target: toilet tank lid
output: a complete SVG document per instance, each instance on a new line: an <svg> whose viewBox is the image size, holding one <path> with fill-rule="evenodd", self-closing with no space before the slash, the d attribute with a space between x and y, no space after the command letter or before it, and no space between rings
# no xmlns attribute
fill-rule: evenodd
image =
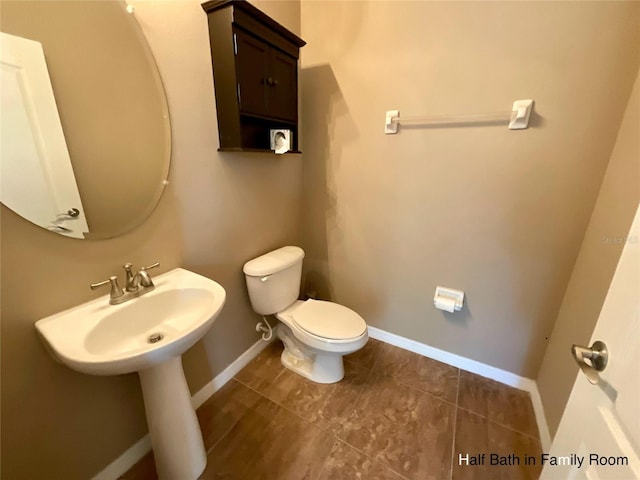
<svg viewBox="0 0 640 480"><path fill-rule="evenodd" d="M285 269L301 261L304 257L304 252L301 248L294 246L286 246L272 251L245 263L243 269L244 273L249 276L263 276L275 273Z"/></svg>

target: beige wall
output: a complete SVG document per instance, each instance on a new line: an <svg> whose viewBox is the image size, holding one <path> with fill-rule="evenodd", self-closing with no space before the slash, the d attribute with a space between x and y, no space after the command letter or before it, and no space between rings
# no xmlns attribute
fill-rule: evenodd
<svg viewBox="0 0 640 480"><path fill-rule="evenodd" d="M612 155L574 268L562 302L555 326L538 374L538 385L551 433L555 434L579 369L570 356L570 346L575 343L588 346L624 244L619 240L627 237L640 196L640 76L636 82L628 104Z"/></svg>
<svg viewBox="0 0 640 480"><path fill-rule="evenodd" d="M241 269L243 262L273 247L299 242L298 225L301 170L301 156L287 156L219 154L206 16L197 1L136 2L136 15L148 37L165 84L172 121L173 145L170 185L150 220L130 234L111 240L84 242L61 237L32 226L2 206L1 216L2 373L2 478L13 480L50 479L89 479L144 435L147 429L137 376L97 377L80 374L53 362L39 342L33 325L38 319L102 294L88 290L88 284L120 272L120 265L129 260L138 266L157 260L162 264L161 272L180 265L216 279L227 289L227 305L209 334L184 356L185 371L192 393L199 389L258 339L254 329L256 318L247 300ZM264 10L293 31L299 33L299 6L297 2L269 2Z"/></svg>
<svg viewBox="0 0 640 480"><path fill-rule="evenodd" d="M537 372L603 177L638 66L640 39L637 20L640 6L637 2L378 2L301 2L302 36L308 43L302 53L302 96L304 169L303 226L307 276L314 284L307 287L359 311L370 325L533 379ZM403 116L480 113L509 110L514 99L534 98L536 112L528 131L509 131L506 126L402 127L398 136L383 135L384 111L398 108ZM465 290L467 302L463 311L452 315L434 309L432 300L436 284Z"/></svg>

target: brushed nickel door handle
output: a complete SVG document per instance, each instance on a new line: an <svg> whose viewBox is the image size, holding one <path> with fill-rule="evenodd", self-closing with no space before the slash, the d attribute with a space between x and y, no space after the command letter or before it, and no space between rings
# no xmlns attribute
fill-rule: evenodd
<svg viewBox="0 0 640 480"><path fill-rule="evenodd" d="M598 372L602 371L606 368L608 360L608 350L606 344L601 341L595 341L590 348L574 344L571 348L572 354L576 362L591 384L598 384L600 380Z"/></svg>

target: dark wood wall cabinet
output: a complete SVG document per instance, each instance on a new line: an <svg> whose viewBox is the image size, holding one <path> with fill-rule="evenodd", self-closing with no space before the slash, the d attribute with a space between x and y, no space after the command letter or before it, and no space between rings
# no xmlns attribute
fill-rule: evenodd
<svg viewBox="0 0 640 480"><path fill-rule="evenodd" d="M298 152L298 67L299 49L307 43L245 0L212 0L201 5L208 17L220 146L219 151L270 151L270 129L287 129L292 131L291 151Z"/></svg>

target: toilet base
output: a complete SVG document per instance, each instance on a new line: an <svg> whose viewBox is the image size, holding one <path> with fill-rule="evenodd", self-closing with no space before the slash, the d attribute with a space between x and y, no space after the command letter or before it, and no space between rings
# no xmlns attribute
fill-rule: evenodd
<svg viewBox="0 0 640 480"><path fill-rule="evenodd" d="M327 384L339 382L344 376L344 371L343 356L338 353L330 353L313 350L302 344L294 337L291 331L287 326L280 324L277 328L278 337L283 341L285 347L281 357L281 361L283 365L290 370L317 383Z"/></svg>

